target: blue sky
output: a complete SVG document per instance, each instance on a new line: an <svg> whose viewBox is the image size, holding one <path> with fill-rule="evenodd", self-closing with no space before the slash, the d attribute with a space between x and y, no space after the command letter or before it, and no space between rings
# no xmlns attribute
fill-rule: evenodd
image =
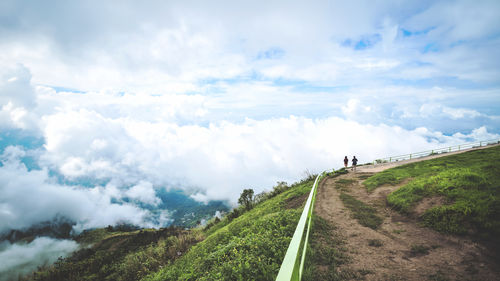
<svg viewBox="0 0 500 281"><path fill-rule="evenodd" d="M158 205L157 191L162 188L181 189L200 202L217 199L235 202L243 188L253 187L257 193L271 188L278 181L294 181L311 172L340 167L345 155L355 155L363 163L382 157L500 136L500 1L261 1L149 1L145 4L134 1L4 1L0 4L0 162L0 194L10 190L9 197L0 202L1 229L20 227L48 219L54 214L63 214L78 220L80 229L110 224L127 219L137 224L150 225L149 214L140 204ZM115 204L124 198L132 198L129 204ZM105 217L95 217L92 212L106 213ZM44 204L32 204L33 200L41 198ZM73 208L57 202L72 202Z"/></svg>

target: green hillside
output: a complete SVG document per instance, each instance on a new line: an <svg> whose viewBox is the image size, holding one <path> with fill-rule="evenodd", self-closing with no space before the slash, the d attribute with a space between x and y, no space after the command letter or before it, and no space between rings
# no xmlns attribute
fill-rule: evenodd
<svg viewBox="0 0 500 281"><path fill-rule="evenodd" d="M421 217L424 224L440 232L462 234L468 233L491 239L497 240L500 235L500 146L467 152L401 166L381 172L367 179L364 183L369 191L386 184L394 185L406 181L410 181L386 197L389 204L403 213L411 214L419 203L434 198L437 203L426 210Z"/></svg>
<svg viewBox="0 0 500 281"><path fill-rule="evenodd" d="M291 186L280 182L271 192L255 196L255 200L248 207L240 206L229 213L221 220L216 219L211 221L203 228L184 230L177 228L169 228L158 230L149 229L132 231L122 231L112 228L99 229L83 233L75 240L91 246L78 251L66 259L61 259L53 265L42 269L33 275L33 280L255 280L273 280L277 274L301 213L303 206L315 178L312 176Z"/></svg>
<svg viewBox="0 0 500 281"><path fill-rule="evenodd" d="M146 280L274 280L294 231L302 210L302 206L311 187L313 182L311 178L270 199L264 201L235 219L231 219L232 215L228 215L225 219L205 231L207 238L195 246L185 255L171 265L147 277ZM236 214L243 209L237 209Z"/></svg>
<svg viewBox="0 0 500 281"><path fill-rule="evenodd" d="M54 265L43 268L26 279L33 280L136 280L152 271L158 270L162 266L178 258L178 252L183 253L191 246L203 238L199 230L185 230L173 227L158 230L150 229L145 229L132 231L122 227L117 228L109 227L84 232L74 239L82 245L82 249L65 259L59 259Z"/></svg>

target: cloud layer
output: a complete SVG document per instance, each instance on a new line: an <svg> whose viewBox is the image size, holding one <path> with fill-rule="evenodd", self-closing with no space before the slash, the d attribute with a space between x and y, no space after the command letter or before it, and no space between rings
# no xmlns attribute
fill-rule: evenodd
<svg viewBox="0 0 500 281"><path fill-rule="evenodd" d="M123 197L112 184L104 187L85 188L76 186L70 186L58 184L55 179L49 176L47 169L28 171L24 164L20 162L20 157L25 153L20 148L8 146L1 158L0 177L0 191L2 195L0 202L0 233L13 229L25 229L35 224L50 221L59 216L64 217L78 224L73 228L78 231L94 227L102 227L122 222L126 222L138 225L149 226L154 226L153 222L147 220L152 216L149 212L131 204L112 204L112 198L119 199ZM145 193L140 195L142 200L153 200Z"/></svg>
<svg viewBox="0 0 500 281"><path fill-rule="evenodd" d="M18 278L35 270L40 266L49 265L56 261L60 257L64 257L76 250L78 246L76 242L71 240L58 240L44 237L40 237L29 243L23 244L11 244L7 242L0 242L0 259L2 262L0 265L0 281L17 280Z"/></svg>
<svg viewBox="0 0 500 281"><path fill-rule="evenodd" d="M446 106L439 102L439 98L449 92L437 89L430 90L426 96L418 96L419 89L408 89L403 95L406 101L387 105L376 102L384 96L396 95L393 89L380 95L372 95L375 90L365 90L356 96L323 103L324 93L317 94L318 100L310 100L301 93L287 92L284 97L300 98L300 104L293 100L280 107L275 107L283 99L267 100L263 96L274 93L273 87L266 83L260 84L253 98L242 89L242 96L236 93L225 96L194 94L190 95L180 94L151 95L144 93L124 93L112 91L84 92L58 91L51 87L32 85L30 71L21 64L4 70L0 83L1 105L5 115L0 126L5 130L17 130L42 139L43 146L7 146L1 155L0 182L3 196L0 203L2 222L0 230L21 229L62 216L76 222L75 231L126 222L144 226L160 226L168 221L168 210L151 212L161 201L155 193L158 188L181 188L198 201L225 200L235 203L242 189L251 187L258 192L269 189L278 181L295 181L304 176L304 171L315 172L340 167L344 155L355 155L363 163L394 154L401 154L477 140L496 138L499 134L489 131L488 127L496 128L497 117L467 108ZM317 117L313 114L290 115L291 108L316 108L331 108L331 114ZM449 135L431 128L451 119L443 128L457 132ZM284 112L266 118L266 104ZM29 168L24 160L28 155L36 165ZM453 120L463 125L464 129L450 125Z"/></svg>

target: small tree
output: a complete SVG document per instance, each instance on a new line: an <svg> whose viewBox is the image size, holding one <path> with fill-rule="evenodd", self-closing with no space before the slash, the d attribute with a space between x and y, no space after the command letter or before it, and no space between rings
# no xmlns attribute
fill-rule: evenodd
<svg viewBox="0 0 500 281"><path fill-rule="evenodd" d="M269 195L269 193L267 193L263 191L263 192L260 193L255 195L253 199L254 203L254 204L258 204L263 201L266 200L266 199Z"/></svg>
<svg viewBox="0 0 500 281"><path fill-rule="evenodd" d="M253 199L254 192L253 189L244 189L240 196L239 200L238 198L238 203L243 206L248 210L252 207Z"/></svg>

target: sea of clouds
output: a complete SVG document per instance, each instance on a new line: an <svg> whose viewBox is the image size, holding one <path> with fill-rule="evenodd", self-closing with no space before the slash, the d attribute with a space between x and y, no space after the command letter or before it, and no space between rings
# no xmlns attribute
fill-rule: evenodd
<svg viewBox="0 0 500 281"><path fill-rule="evenodd" d="M139 204L155 206L160 203L154 188L173 187L183 189L197 201L226 200L235 203L243 188L252 188L257 192L268 190L278 181L292 182L305 176L305 172L314 173L341 166L343 156L356 156L363 163L370 162L378 158L498 137L483 126L466 133L445 134L422 127L407 129L394 125L363 123L351 118L334 116L319 118L292 115L267 119L247 118L240 121L223 120L213 121L210 97L198 95L146 95L127 93L90 92L86 93L58 92L49 87L32 85L30 71L20 64L9 71L3 71L0 85L3 130L18 130L43 140L43 146L27 147L14 144L6 147L1 154L0 189L2 195L0 231L25 228L60 215L77 222L76 230L109 225L124 221L143 226L153 226L150 212ZM370 110L350 99L340 109L348 115L355 111ZM33 157L38 168L30 168L21 160L27 156ZM77 183L84 179L105 183L88 186ZM453 113L464 119L467 113ZM65 180L59 180L54 174Z"/></svg>

